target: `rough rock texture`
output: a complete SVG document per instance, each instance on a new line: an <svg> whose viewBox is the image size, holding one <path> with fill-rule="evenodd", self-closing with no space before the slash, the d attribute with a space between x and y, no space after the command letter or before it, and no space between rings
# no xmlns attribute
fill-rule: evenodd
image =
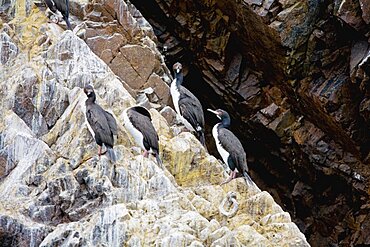
<svg viewBox="0 0 370 247"><path fill-rule="evenodd" d="M368 59L369 55L369 1L355 0L338 1L258 0L235 1L231 0L213 1L194 0L188 1L155 0L143 2L134 0L133 2L152 25L160 43L167 48L166 59L168 66L178 60L183 63L188 72L185 83L198 97L204 105L229 110L233 119L233 130L241 137L247 150L253 177L261 187L269 191L280 204L293 215L293 219L307 236L313 246L335 246L370 245L369 210L369 171L370 155ZM208 124L213 122L214 117L206 116Z"/></svg>
<svg viewBox="0 0 370 247"><path fill-rule="evenodd" d="M86 20L82 25L83 27L79 32L93 52L101 58L122 81L126 83L125 87L134 95L145 89L150 87L154 89L155 94L155 98L151 98L151 102L156 103L160 103L163 108L169 100L169 92L170 74L156 45L156 38L150 25L141 15L140 13L130 2L109 0L111 1L92 1L85 5Z"/></svg>
<svg viewBox="0 0 370 247"><path fill-rule="evenodd" d="M103 42L105 54L115 53L114 58L124 65L124 78L114 74L114 67L102 54L98 54L92 39L122 40L123 33L112 31L113 25L122 30L121 21L133 20L132 13L123 7L130 4L123 1L115 1L114 6L120 6L120 15L111 13L113 2L92 3L85 1L71 1L74 32L64 31L62 27L48 22L45 13L28 1L21 1L15 10L11 4L7 8L14 11L4 21L1 32L2 37L6 37L0 45L0 50L5 62L0 66L0 111L2 118L0 125L0 246L217 246L309 246L304 236L290 218L266 191L262 191L256 187L247 188L242 177L222 187L217 185L227 177L223 167L216 158L208 154L196 138L188 132L178 134L176 127L169 126L165 118L154 108L150 109L155 127L159 131L161 155L165 166L164 170L160 169L152 158L142 157L122 124L122 111L136 103L130 92L140 78L165 83L156 72L168 70L155 47L149 33L153 32L147 26L136 29L127 27L126 44ZM95 87L98 102L106 109L113 113L119 124L115 150L118 160L114 165L104 156L99 160L97 154L97 146L88 130L85 118L85 96L81 88L88 83ZM152 62L143 59L139 61L140 54L147 54ZM171 111L166 108L161 112L171 119ZM10 43L14 52L7 52Z"/></svg>

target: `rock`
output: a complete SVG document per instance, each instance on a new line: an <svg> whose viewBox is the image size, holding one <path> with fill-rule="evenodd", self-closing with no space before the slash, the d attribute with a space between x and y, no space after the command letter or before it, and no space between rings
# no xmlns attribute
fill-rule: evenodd
<svg viewBox="0 0 370 247"><path fill-rule="evenodd" d="M223 243L222 242L222 237L229 235L231 235L231 233L229 229L225 227L222 227L218 229L212 233L209 237L209 241L212 243L213 243L217 240L221 240L219 242Z"/></svg>
<svg viewBox="0 0 370 247"><path fill-rule="evenodd" d="M293 49L298 47L304 43L307 39L310 34L313 30L312 24L316 21L317 15L319 8L318 4L313 1L309 1L307 2L297 2L293 5L289 7L284 9L278 13L276 22L280 22L280 25L273 24L279 32L283 44L288 47ZM302 13L310 13L307 15Z"/></svg>
<svg viewBox="0 0 370 247"><path fill-rule="evenodd" d="M100 57L101 57L103 61L107 64L109 64L117 54L119 52L119 48L124 45L127 41L125 37L119 33L115 33L107 38L98 33L94 35L98 35L100 36L95 36L86 39L86 42L92 51Z"/></svg>
<svg viewBox="0 0 370 247"><path fill-rule="evenodd" d="M196 195L192 200L191 202L193 205L201 215L207 218L211 218L211 216L216 214L217 210L217 208L213 207L213 205L208 201L202 197Z"/></svg>
<svg viewBox="0 0 370 247"><path fill-rule="evenodd" d="M256 5L261 6L263 2L263 0L248 0L244 1L251 5L253 4Z"/></svg>
<svg viewBox="0 0 370 247"><path fill-rule="evenodd" d="M27 222L23 222L18 219L12 217L8 215L0 214L0 228L1 226L0 237L1 243L6 246L7 245L11 246L15 244L18 245L25 245L34 247L39 246L41 242L45 237L52 229L41 224L34 223L31 225Z"/></svg>
<svg viewBox="0 0 370 247"><path fill-rule="evenodd" d="M33 103L31 99L35 97L38 94L36 86L38 82L37 76L31 68L26 68L23 72L22 77L24 84L18 85L17 89L15 93L15 99L14 103L13 110L28 126L31 130L32 129L37 136L40 136L48 132L48 128L47 124L45 120L36 107L37 102Z"/></svg>
<svg viewBox="0 0 370 247"><path fill-rule="evenodd" d="M166 120L157 110L151 109L150 108L150 112L153 117L152 122L154 126L158 133L162 139L166 139L165 138L169 139L173 137L172 132L170 128L166 122ZM161 138L160 137L160 139L161 142Z"/></svg>
<svg viewBox="0 0 370 247"><path fill-rule="evenodd" d="M237 91L245 100L249 100L253 98L254 98L260 94L260 90L259 81L256 75L252 74L249 74L243 85L241 85Z"/></svg>
<svg viewBox="0 0 370 247"><path fill-rule="evenodd" d="M370 22L370 14L369 10L370 2L367 0L359 0L360 5L362 12L362 19L366 22L364 23L369 24Z"/></svg>
<svg viewBox="0 0 370 247"><path fill-rule="evenodd" d="M68 91L54 80L48 81L45 78L44 82L41 87L41 101L39 106L40 112L46 122L48 129L52 128L56 123L57 121L62 115L68 106L69 104Z"/></svg>
<svg viewBox="0 0 370 247"><path fill-rule="evenodd" d="M92 7L85 1L72 1L75 22L85 22L74 28L86 27L85 42L69 30L63 32L58 25L46 22L35 5L26 16L19 13L12 23L14 27L14 43L20 48L17 55L6 63L0 82L1 103L0 112L3 117L0 123L0 239L2 244L25 246L116 246L129 245L200 246L241 245L239 237L245 242L249 236L270 241L268 246L277 241L271 235L287 243L293 237L301 241L303 247L307 243L305 237L287 217L282 220L283 211L266 192L262 192L257 188L247 188L243 179L239 178L222 187L217 185L227 177L223 165L206 151L196 138L189 132L175 136L166 119L154 108L149 109L160 140L160 152L165 168L160 168L152 156L145 158L136 149L134 142L123 126L123 110L136 104L134 98L125 87L125 82L118 78L107 64L93 52L87 43L97 51L110 50L112 54L117 50L133 53L125 55L131 63L124 76L128 78L151 78L156 81L166 73L157 54L151 48L133 39L145 35L154 34L147 23L132 5L123 1L116 2L94 3ZM97 95L97 102L114 116L118 124L118 135L114 148L118 161L112 164L105 155L98 157L97 152L98 147L87 126L85 114L85 104L86 96L81 87L87 84L93 84ZM231 225L218 211L219 204L229 192L235 191L240 206L234 217L247 216L238 227L252 223L248 232L235 234L235 222ZM120 46L121 37L106 35L105 44L98 44L91 32L94 18L99 28L102 21L113 22L114 17L128 32L127 44ZM146 64L140 55L149 55L151 60ZM136 88L146 87L144 80L139 82ZM265 225L261 226L261 217L271 216L263 221ZM35 116L39 116L38 123L31 122ZM117 43L108 41L117 38ZM112 22L105 27L112 28Z"/></svg>
<svg viewBox="0 0 370 247"><path fill-rule="evenodd" d="M351 73L357 65L361 62L366 54L369 45L367 42L363 41L359 41L359 42L354 43L353 47L352 45L351 54L350 67Z"/></svg>
<svg viewBox="0 0 370 247"><path fill-rule="evenodd" d="M292 198L293 196L294 200L300 201L296 203L298 204L299 203L302 207L309 208L313 206L313 200L314 196L312 194L312 188L311 188L303 183L304 182L297 182L292 193Z"/></svg>
<svg viewBox="0 0 370 247"><path fill-rule="evenodd" d="M362 21L363 22L361 14L360 5L363 4L363 3L360 4L359 1L355 0L350 0L352 1L341 1L340 6L338 10L337 15L345 22L356 29L360 29L361 25L363 25Z"/></svg>
<svg viewBox="0 0 370 247"><path fill-rule="evenodd" d="M369 181L357 182L368 176L369 151L368 95L369 64L368 43L370 37L367 4L367 0L335 1L323 5L317 1L296 1L290 0L268 1L198 1L185 5L168 0L146 4L133 0L137 7L155 28L160 47L167 47L166 60L169 66L179 59L188 72L184 81L190 81L187 87L203 102L210 106L227 110L232 118L232 130L241 140L247 151L250 169L261 177L256 183L269 192L291 213L293 221L300 223L301 229L312 236L309 241L313 246L341 245L355 245L353 235L357 230L343 230L343 225L347 225L343 217L332 217L331 227L326 233L315 231L323 225L328 225L326 218L316 210L304 210L299 201L292 198L292 192L299 181L316 191L307 201L324 210L333 207L360 221L359 214L369 215L369 210L363 213L354 201L367 205ZM357 193L349 195L341 189L349 187ZM330 198L346 198L340 206ZM370 229L360 229L361 234L367 235ZM175 136L182 130L172 126ZM211 145L207 145L211 153L217 151ZM206 121L212 125L214 120L206 116ZM327 201L320 198L323 194L327 195ZM334 186L328 185L326 181L333 181Z"/></svg>
<svg viewBox="0 0 370 247"><path fill-rule="evenodd" d="M139 91L140 93L137 97L136 102L137 100L137 104L141 105L147 108L158 108L161 106L157 104L155 104L159 102L159 99L157 95L152 87L150 87Z"/></svg>
<svg viewBox="0 0 370 247"><path fill-rule="evenodd" d="M360 112L367 124L367 126L370 126L370 120L369 122L370 116L370 99L365 99L361 102L360 107Z"/></svg>
<svg viewBox="0 0 370 247"><path fill-rule="evenodd" d="M168 158L168 164L166 164L166 168L173 174L174 174L178 184L184 186L191 186L200 185L206 183L221 183L223 178L223 168L219 165L215 165L219 162L213 157L205 157L205 150L198 145L193 145L200 142L189 132L183 132L164 144L163 155ZM195 157L194 153L200 154ZM200 157L204 157L201 160Z"/></svg>
<svg viewBox="0 0 370 247"><path fill-rule="evenodd" d="M260 234L251 227L248 225L244 225L235 230L237 238L239 239L240 243L241 244L247 246L264 246L268 245L268 240L260 235ZM245 233L248 233L248 235L245 235Z"/></svg>
<svg viewBox="0 0 370 247"><path fill-rule="evenodd" d="M125 88L129 91L135 93L147 87L153 87L158 98L155 103L159 103L164 107L168 100L169 94L169 90L167 84L170 80L170 73L164 63L162 56L157 49L156 38L150 25L142 16L140 12L131 4L121 0L114 5L112 1L108 1L103 4L98 2L84 8L89 20L85 24L84 38L89 46L115 73L124 83ZM146 59L145 65L138 70L138 65L142 59ZM118 20L113 19L117 15Z"/></svg>
<svg viewBox="0 0 370 247"><path fill-rule="evenodd" d="M154 73L148 78L146 85L147 85L154 88L155 94L158 99L153 102L161 102L167 105L170 100L170 91L169 87L164 81L161 77Z"/></svg>
<svg viewBox="0 0 370 247"><path fill-rule="evenodd" d="M272 118L275 116L276 116L277 112L279 108L275 103L272 103L272 104L265 108L261 110L261 113L267 117Z"/></svg>
<svg viewBox="0 0 370 247"><path fill-rule="evenodd" d="M151 107L151 102L150 104L149 99L145 93L141 93L137 96L136 100L136 104L144 107L148 109L152 108Z"/></svg>
<svg viewBox="0 0 370 247"><path fill-rule="evenodd" d="M0 37L0 60L1 64L5 64L11 59L17 56L18 52L18 47L16 46L6 32L1 32Z"/></svg>
<svg viewBox="0 0 370 247"><path fill-rule="evenodd" d="M269 124L268 127L274 130L276 134L280 137L283 137L285 134L288 128L292 125L295 120L295 118L293 114L289 111L285 111L287 112L282 113Z"/></svg>
<svg viewBox="0 0 370 247"><path fill-rule="evenodd" d="M142 89L141 86L148 80L151 73L155 70L156 62L154 55L149 48L142 47L137 45L128 45L121 48L119 54L112 61L112 70L125 81L128 83L131 88L136 89ZM145 64L145 66L139 68L139 64Z"/></svg>
<svg viewBox="0 0 370 247"><path fill-rule="evenodd" d="M176 122L176 117L177 113L172 108L168 106L164 107L160 112L160 113L166 120L168 125L171 126L175 124Z"/></svg>

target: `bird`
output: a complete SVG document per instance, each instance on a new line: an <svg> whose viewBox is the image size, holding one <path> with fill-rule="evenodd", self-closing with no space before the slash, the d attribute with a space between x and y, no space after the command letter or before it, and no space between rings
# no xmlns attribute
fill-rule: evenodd
<svg viewBox="0 0 370 247"><path fill-rule="evenodd" d="M114 143L114 135L117 135L117 123L113 115L105 110L100 106L96 102L96 95L92 86L87 84L84 88L84 91L88 98L85 102L86 108L86 116L90 132L92 130L94 138L99 147L98 153L99 157L103 154L107 153L108 158L113 162L117 160L113 149ZM102 153L102 147L103 143L106 146L107 150L106 152Z"/></svg>
<svg viewBox="0 0 370 247"><path fill-rule="evenodd" d="M65 21L69 30L72 30L71 25L69 21L69 0L45 0L45 2L49 9L54 13L58 12L57 11L57 10L62 14L63 18Z"/></svg>
<svg viewBox="0 0 370 247"><path fill-rule="evenodd" d="M196 132L198 138L202 145L206 148L204 133L205 125L203 109L201 104L199 100L187 89L181 85L183 82L183 78L182 67L181 63L178 62L173 65L174 74L174 78L172 82L170 87L170 91L172 98L173 104L177 113L180 117L181 121L187 129L191 131Z"/></svg>
<svg viewBox="0 0 370 247"><path fill-rule="evenodd" d="M162 162L159 156L159 143L158 145L159 138L157 133L151 121L152 121L151 115L147 109L141 106L133 106L135 107L130 107L124 110L123 118L124 120L124 125L128 131L133 137L136 143L144 152L143 156L147 158L150 152L155 157L158 165L163 168Z"/></svg>
<svg viewBox="0 0 370 247"><path fill-rule="evenodd" d="M246 182L248 186L254 185L253 181L248 174L248 168L246 156L246 153L241 143L237 137L228 129L230 127L231 121L229 114L225 111L221 109L214 110L210 109L206 109L215 114L222 122L218 123L213 127L212 132L216 145L217 149L225 164L228 165L231 171L230 177L225 181L220 184L221 185L225 184L236 178L240 175L244 177Z"/></svg>

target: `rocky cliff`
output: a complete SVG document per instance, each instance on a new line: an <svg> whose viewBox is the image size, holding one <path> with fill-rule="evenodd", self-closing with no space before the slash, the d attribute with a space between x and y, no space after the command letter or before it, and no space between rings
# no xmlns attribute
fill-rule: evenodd
<svg viewBox="0 0 370 247"><path fill-rule="evenodd" d="M223 246L309 246L304 236L291 220L290 215L275 202L270 194L255 187L247 188L243 180L239 178L222 187L218 185L227 176L221 163L207 152L190 132L178 133L183 129L172 122L174 116L166 105L170 75L156 44L156 39L150 25L129 1L71 1L71 23L74 28L73 32L64 30L64 21L59 24L51 23L45 14L45 8L40 2L24 1L1 1L0 84L1 113L0 136L0 246ZM115 149L119 161L113 164L104 156L98 160L97 147L87 127L85 117L85 96L80 87L91 83L97 92L99 105L113 113L119 125ZM166 169L160 169L152 159L143 158L122 125L123 109L136 104L134 97L150 109L155 127L159 131L161 156ZM162 108L163 116L157 111Z"/></svg>
<svg viewBox="0 0 370 247"><path fill-rule="evenodd" d="M368 62L369 50L369 0L323 1L276 0L212 1L195 0L189 1L157 0L144 2L132 0L152 25L161 45L166 48L166 61L170 64L179 59L188 67L187 84L207 106L224 108L231 112L234 120L233 129L242 138L247 149L253 177L261 188L267 189L282 206L292 214L293 218L313 246L335 246L370 245L369 178L370 146Z"/></svg>

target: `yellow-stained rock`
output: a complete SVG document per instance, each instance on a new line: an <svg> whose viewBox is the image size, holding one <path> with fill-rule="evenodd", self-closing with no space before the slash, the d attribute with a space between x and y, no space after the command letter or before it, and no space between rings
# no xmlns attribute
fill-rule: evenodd
<svg viewBox="0 0 370 247"><path fill-rule="evenodd" d="M218 163L217 160L207 155L205 149L199 145L199 141L189 132L183 132L171 139L167 143L163 143L164 146L163 151L163 157L168 160L168 164L166 164L167 169L174 175L178 184L184 186L192 186L206 184L210 182L217 184L222 181L221 177L223 173L222 166L215 166L214 164Z"/></svg>
<svg viewBox="0 0 370 247"><path fill-rule="evenodd" d="M165 138L167 140L171 138L172 136L172 132L166 121L166 119L157 111L153 109L150 109L150 112L152 117L152 121L155 128L156 129L158 134L161 139Z"/></svg>
<svg viewBox="0 0 370 247"><path fill-rule="evenodd" d="M267 239L260 234L252 227L248 225L242 225L236 229L235 232L236 236L242 245L245 246L257 247L274 246L274 244L269 242Z"/></svg>
<svg viewBox="0 0 370 247"><path fill-rule="evenodd" d="M255 219L249 214L243 213L243 212L236 215L228 220L228 225L231 230L233 230L237 229L242 226L248 225L249 226L253 225L254 227L256 224Z"/></svg>

